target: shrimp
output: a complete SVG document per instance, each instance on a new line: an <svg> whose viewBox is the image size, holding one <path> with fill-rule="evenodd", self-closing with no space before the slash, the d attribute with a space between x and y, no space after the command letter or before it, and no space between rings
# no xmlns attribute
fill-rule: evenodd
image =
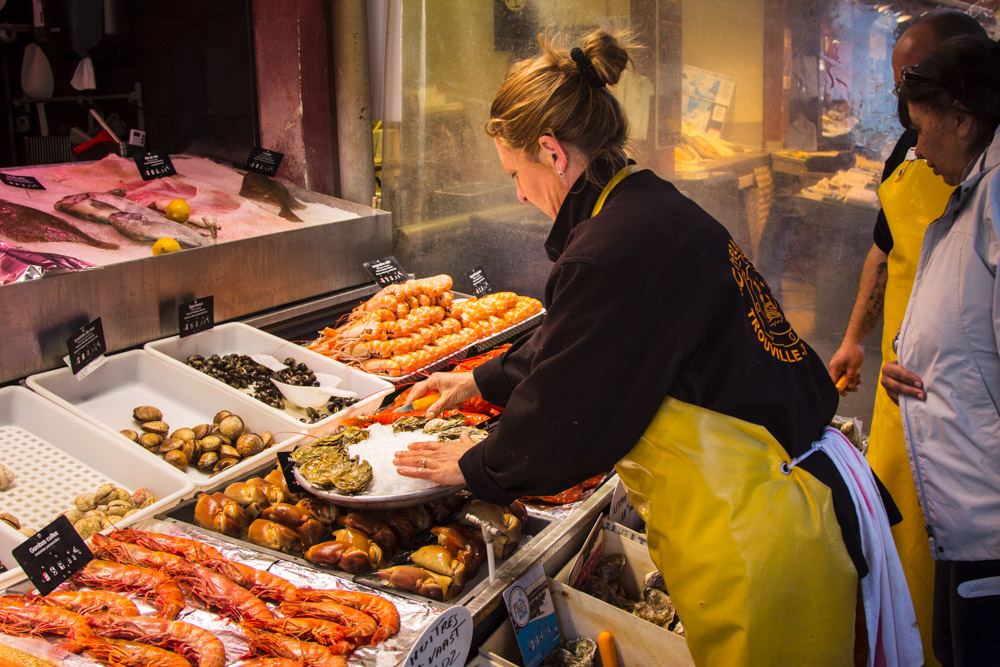
<svg viewBox="0 0 1000 667"><path fill-rule="evenodd" d="M27 604L43 605L59 607L82 614L87 614L95 612L107 612L123 616L139 616L139 610L131 600L117 594L107 591L76 591L56 590L45 596L28 596Z"/></svg>
<svg viewBox="0 0 1000 667"><path fill-rule="evenodd" d="M93 640L94 636L82 615L55 607L38 606L18 604L5 598L0 604L0 632L12 635L30 635L41 636L47 634L65 635L69 641L62 646L71 652L77 652L83 648L88 640Z"/></svg>
<svg viewBox="0 0 1000 667"><path fill-rule="evenodd" d="M177 582L194 597L209 606L216 608L221 615L240 621L245 619L266 620L274 620L274 615L262 600L226 577L200 565L193 565L191 573L177 577Z"/></svg>
<svg viewBox="0 0 1000 667"><path fill-rule="evenodd" d="M171 651L142 643L120 640L102 638L91 641L86 648L86 655L102 663L116 667L191 667L191 663L186 658Z"/></svg>
<svg viewBox="0 0 1000 667"><path fill-rule="evenodd" d="M361 368L366 372L393 377L398 377L402 375L403 371L399 363L393 359L380 359L374 358L365 360L361 364Z"/></svg>
<svg viewBox="0 0 1000 667"><path fill-rule="evenodd" d="M95 557L123 564L139 566L162 571L171 576L176 576L189 573L192 565L189 561L181 557L165 552L151 550L136 544L120 541L103 535L96 532L91 539L91 548Z"/></svg>
<svg viewBox="0 0 1000 667"><path fill-rule="evenodd" d="M243 622L243 627L274 632L285 636L314 641L329 648L334 654L347 654L354 650L355 644L346 638L351 629L327 620L305 617L300 618L292 617L285 617L265 622L248 620Z"/></svg>
<svg viewBox="0 0 1000 667"><path fill-rule="evenodd" d="M323 599L317 598L316 601L298 601L282 603L278 608L281 614L291 617L308 617L334 621L350 629L344 638L357 639L373 636L378 628L376 620L369 615L330 599ZM307 589L298 589L300 594Z"/></svg>
<svg viewBox="0 0 1000 667"><path fill-rule="evenodd" d="M361 611L377 619L379 626L377 631L373 633L371 644L377 643L396 634L400 628L400 617L398 611L392 602L383 597L367 593L337 589L299 589L297 599L304 601L333 601Z"/></svg>
<svg viewBox="0 0 1000 667"><path fill-rule="evenodd" d="M86 622L99 636L120 639L133 640L167 649L182 655L198 667L226 667L226 657L224 645L213 633L197 626L178 620L171 621L148 616L128 617L121 617L114 614L90 614L85 617Z"/></svg>
<svg viewBox="0 0 1000 667"><path fill-rule="evenodd" d="M248 566L241 563L222 558L209 560L201 563L207 568L230 579L247 590L252 594L262 598L279 602L294 599L297 588L286 580L271 573Z"/></svg>
<svg viewBox="0 0 1000 667"><path fill-rule="evenodd" d="M258 658L240 663L240 667L303 667L303 663L298 660L287 658L282 658L266 657L264 658Z"/></svg>
<svg viewBox="0 0 1000 667"><path fill-rule="evenodd" d="M177 583L166 574L155 569L103 560L92 560L70 580L82 586L137 592L159 609L155 616L170 619L176 618L184 606L184 596Z"/></svg>
<svg viewBox="0 0 1000 667"><path fill-rule="evenodd" d="M192 562L199 563L209 559L220 559L224 558L221 552L207 545L192 539L160 533L151 532L133 529L114 530L110 535L111 538L139 545L152 550L165 552L184 557Z"/></svg>
<svg viewBox="0 0 1000 667"><path fill-rule="evenodd" d="M347 661L341 656L334 653L327 647L316 643L304 641L269 632L256 632L246 628L251 652L258 655L269 655L279 657L292 658L300 661L308 667L346 667Z"/></svg>

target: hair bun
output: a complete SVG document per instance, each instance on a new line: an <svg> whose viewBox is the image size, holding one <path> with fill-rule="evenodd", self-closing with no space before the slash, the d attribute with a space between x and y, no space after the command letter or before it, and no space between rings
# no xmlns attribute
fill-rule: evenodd
<svg viewBox="0 0 1000 667"><path fill-rule="evenodd" d="M617 84L629 61L628 48L632 47L632 35L627 32L612 34L602 29L595 29L586 34L582 40L582 51L590 60L595 71L602 81L609 85Z"/></svg>

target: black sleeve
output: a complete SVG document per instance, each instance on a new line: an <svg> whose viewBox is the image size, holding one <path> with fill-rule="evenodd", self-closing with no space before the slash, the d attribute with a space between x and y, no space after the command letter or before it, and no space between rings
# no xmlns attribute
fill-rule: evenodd
<svg viewBox="0 0 1000 667"><path fill-rule="evenodd" d="M909 149L916 145L917 134L912 130L906 130L900 137L885 163L882 175L882 182L889 178L904 160ZM884 213L880 208L873 232L873 243L888 255L893 246L893 239Z"/></svg>
<svg viewBox="0 0 1000 667"><path fill-rule="evenodd" d="M502 406L506 405L514 389L527 375L538 346L537 340L540 329L536 329L531 335L518 341L503 354L474 369L473 374L476 384L484 399L496 405Z"/></svg>
<svg viewBox="0 0 1000 667"><path fill-rule="evenodd" d="M513 390L497 429L484 441L467 452L459 463L470 489L483 500L506 504L520 496L555 493L612 467L635 445L662 399L654 388L636 380L635 367L642 364L669 385L691 342L701 337L694 323L680 321L668 331L663 329L661 308L636 290L623 289L622 280L614 273L588 263L574 262L561 265L550 279L550 306L545 320L534 336L535 353L526 376ZM643 357L652 346L645 342L654 334L672 350L669 359Z"/></svg>

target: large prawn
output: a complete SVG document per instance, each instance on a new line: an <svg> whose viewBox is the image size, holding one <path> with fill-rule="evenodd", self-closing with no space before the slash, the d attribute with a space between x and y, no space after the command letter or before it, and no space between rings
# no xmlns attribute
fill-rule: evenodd
<svg viewBox="0 0 1000 667"><path fill-rule="evenodd" d="M346 638L351 629L330 621L316 618L302 617L282 617L274 620L265 622L248 620L243 622L243 627L268 631L287 636L316 642L327 647L336 654L347 654L354 650L355 643Z"/></svg>
<svg viewBox="0 0 1000 667"><path fill-rule="evenodd" d="M327 647L313 642L304 641L278 634L267 632L260 632L247 628L246 633L249 639L249 646L252 654L288 658L298 660L308 667L346 667L348 663L345 658L336 654Z"/></svg>
<svg viewBox="0 0 1000 667"><path fill-rule="evenodd" d="M191 663L184 657L171 651L142 643L112 639L97 638L88 643L85 652L87 656L108 665L116 667L191 667Z"/></svg>
<svg viewBox="0 0 1000 667"><path fill-rule="evenodd" d="M72 652L78 652L86 646L87 641L95 639L93 634L82 615L61 608L18 604L7 599L0 601L0 632L12 635L29 635L40 636L51 634L66 636L69 641L62 647Z"/></svg>
<svg viewBox="0 0 1000 667"><path fill-rule="evenodd" d="M170 553L148 549L139 545L121 541L105 536L100 533L95 533L91 539L91 549L96 557L123 564L140 566L165 572L171 576L178 576L190 573L192 565L190 561Z"/></svg>
<svg viewBox="0 0 1000 667"><path fill-rule="evenodd" d="M26 595L11 595L0 598L0 602L11 602L18 604L58 607L81 614L86 614L96 612L109 612L124 616L139 616L139 610L131 600L110 591L56 590L44 596L34 593Z"/></svg>
<svg viewBox="0 0 1000 667"><path fill-rule="evenodd" d="M216 558L224 558L221 552L207 545L192 539L171 535L133 529L120 529L112 532L109 537L122 541L140 545L148 549L170 553L183 557L195 563L200 563L207 559Z"/></svg>
<svg viewBox="0 0 1000 667"><path fill-rule="evenodd" d="M226 577L200 565L193 565L190 573L177 577L177 581L190 594L205 604L218 610L221 615L237 621L248 619L267 621L276 617L262 600Z"/></svg>
<svg viewBox="0 0 1000 667"><path fill-rule="evenodd" d="M346 627L347 631L344 637L348 639L359 640L373 636L379 627L375 618L355 609L331 600L311 602L286 602L279 605L279 612L288 617L302 617L315 618L332 621Z"/></svg>
<svg viewBox="0 0 1000 667"><path fill-rule="evenodd" d="M99 636L138 641L146 644L150 644L179 653L199 667L226 667L226 657L224 645L215 635L207 630L182 621L171 621L148 616L130 617L122 617L112 614L92 614L85 616L86 622Z"/></svg>
<svg viewBox="0 0 1000 667"><path fill-rule="evenodd" d="M77 584L90 587L135 592L141 595L158 609L156 616L173 620L184 607L184 596L177 583L166 574L155 569L103 560L92 560L82 569L75 574L71 580Z"/></svg>
<svg viewBox="0 0 1000 667"><path fill-rule="evenodd" d="M375 644L396 634L400 628L400 617L398 611L392 602L383 597L367 593L337 589L312 589L300 588L297 593L297 600L307 602L334 602L360 611L372 617L378 621L378 629L372 635L371 643Z"/></svg>

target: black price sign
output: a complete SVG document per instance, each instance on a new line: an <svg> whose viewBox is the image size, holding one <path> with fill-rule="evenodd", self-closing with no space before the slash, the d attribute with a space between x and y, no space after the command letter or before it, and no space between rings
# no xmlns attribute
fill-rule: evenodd
<svg viewBox="0 0 1000 667"><path fill-rule="evenodd" d="M57 519L37 532L12 550L12 554L41 595L47 595L93 559L93 555L66 516L60 515Z"/></svg>
<svg viewBox="0 0 1000 667"><path fill-rule="evenodd" d="M401 266L394 256L390 256L377 260L363 263L364 268L372 275L379 286L386 286L391 284L405 282L407 277Z"/></svg>
<svg viewBox="0 0 1000 667"><path fill-rule="evenodd" d="M290 452L276 452L276 457L287 487L290 492L295 493L309 493L306 489L299 484L293 473L293 466L294 464L290 458Z"/></svg>
<svg viewBox="0 0 1000 667"><path fill-rule="evenodd" d="M483 270L482 266L477 266L471 271L467 273L468 277L472 284L474 296L479 297L492 291L490 284Z"/></svg>
<svg viewBox="0 0 1000 667"><path fill-rule="evenodd" d="M101 318L99 317L77 331L67 342L69 353L70 366L74 375L78 374L85 367L103 355L107 351Z"/></svg>
<svg viewBox="0 0 1000 667"><path fill-rule="evenodd" d="M183 338L200 332L212 329L214 325L214 297L210 295L202 298L180 304L178 311L179 325L178 323L179 337Z"/></svg>
<svg viewBox="0 0 1000 667"><path fill-rule="evenodd" d="M141 177L145 181L174 175L177 173L171 160L168 155L161 155L157 153L148 152L133 158L136 164Z"/></svg>
<svg viewBox="0 0 1000 667"><path fill-rule="evenodd" d="M0 181L9 186L25 189L43 190L47 189L35 178L30 176L23 176L0 173Z"/></svg>
<svg viewBox="0 0 1000 667"><path fill-rule="evenodd" d="M259 147L253 147L246 162L246 168L251 171L267 176L271 177L275 176L283 158L283 153Z"/></svg>

